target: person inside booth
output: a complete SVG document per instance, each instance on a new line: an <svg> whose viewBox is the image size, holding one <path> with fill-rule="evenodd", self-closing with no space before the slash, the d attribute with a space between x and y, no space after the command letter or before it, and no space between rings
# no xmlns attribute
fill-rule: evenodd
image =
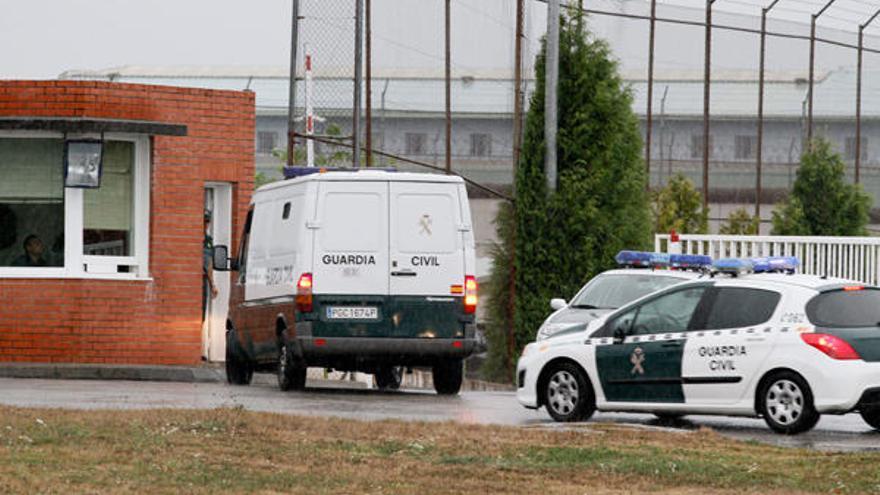
<svg viewBox="0 0 880 495"><path fill-rule="evenodd" d="M49 266L44 256L45 247L43 242L38 236L31 234L26 237L22 245L24 253L13 261L10 265L20 267L38 267Z"/></svg>

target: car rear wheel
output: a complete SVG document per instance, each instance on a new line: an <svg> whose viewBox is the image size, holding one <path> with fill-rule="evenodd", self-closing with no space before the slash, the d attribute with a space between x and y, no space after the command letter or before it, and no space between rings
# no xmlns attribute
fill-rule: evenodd
<svg viewBox="0 0 880 495"><path fill-rule="evenodd" d="M763 381L763 385L759 390L758 403L760 412L768 426L777 433L792 435L808 431L816 425L820 417L814 406L812 393L806 381L799 375L790 371L783 371L774 374Z"/></svg>
<svg viewBox="0 0 880 495"><path fill-rule="evenodd" d="M230 331L227 335L226 355L225 368L228 383L234 385L250 385L253 375L253 369L247 361L239 356L235 349L234 335Z"/></svg>
<svg viewBox="0 0 880 495"><path fill-rule="evenodd" d="M277 375L279 387L282 391L297 390L301 390L305 388L307 368L296 363L289 343L283 338L279 344L279 354L277 371Z"/></svg>
<svg viewBox="0 0 880 495"><path fill-rule="evenodd" d="M595 411L595 400L586 376L575 363L563 362L551 366L546 375L546 379L542 381L543 387L543 402L547 411L554 420L560 422L571 422L589 419Z"/></svg>
<svg viewBox="0 0 880 495"><path fill-rule="evenodd" d="M381 390L398 390L402 382L404 370L404 367L400 366L384 366L379 368L374 375L377 387Z"/></svg>
<svg viewBox="0 0 880 495"><path fill-rule="evenodd" d="M860 414L864 421L875 430L880 430L880 406L874 406L876 407L871 407L860 410Z"/></svg>
<svg viewBox="0 0 880 495"><path fill-rule="evenodd" d="M435 390L438 394L445 395L453 395L459 393L463 380L463 361L458 360L456 361L438 364L432 367L432 377Z"/></svg>

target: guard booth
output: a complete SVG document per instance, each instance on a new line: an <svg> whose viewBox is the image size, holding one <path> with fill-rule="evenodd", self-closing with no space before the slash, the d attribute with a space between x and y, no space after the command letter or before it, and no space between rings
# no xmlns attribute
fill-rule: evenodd
<svg viewBox="0 0 880 495"><path fill-rule="evenodd" d="M229 287L228 274L215 274L219 295L203 308L203 250L206 230L218 242L235 245L254 184L254 93L88 81L0 81L0 301L0 361L193 365L204 359L223 360L225 349L225 302ZM212 214L211 225L204 221L206 209Z"/></svg>

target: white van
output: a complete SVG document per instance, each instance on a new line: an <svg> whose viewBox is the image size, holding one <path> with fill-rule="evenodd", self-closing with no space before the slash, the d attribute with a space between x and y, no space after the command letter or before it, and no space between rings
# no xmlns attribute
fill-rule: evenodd
<svg viewBox="0 0 880 495"><path fill-rule="evenodd" d="M248 384L254 370L276 368L281 389L303 389L308 366L374 373L380 388L398 388L403 367L432 367L435 390L442 394L457 394L463 378L463 360L474 351L476 294L474 238L466 189L460 177L441 175L365 170L316 173L267 185L255 192L237 258L227 261L228 250L224 245L215 247L215 270L236 270L231 296L227 343L227 373L230 383Z"/></svg>

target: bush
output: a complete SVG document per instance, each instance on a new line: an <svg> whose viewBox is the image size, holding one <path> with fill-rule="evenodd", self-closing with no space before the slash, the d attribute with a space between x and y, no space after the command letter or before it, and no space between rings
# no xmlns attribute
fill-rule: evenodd
<svg viewBox="0 0 880 495"><path fill-rule="evenodd" d="M865 235L871 206L871 198L859 185L849 184L846 180L844 163L839 154L832 151L830 143L822 138L813 141L811 147L802 157L790 197L779 205L773 213L773 234L778 235L861 236Z"/></svg>

